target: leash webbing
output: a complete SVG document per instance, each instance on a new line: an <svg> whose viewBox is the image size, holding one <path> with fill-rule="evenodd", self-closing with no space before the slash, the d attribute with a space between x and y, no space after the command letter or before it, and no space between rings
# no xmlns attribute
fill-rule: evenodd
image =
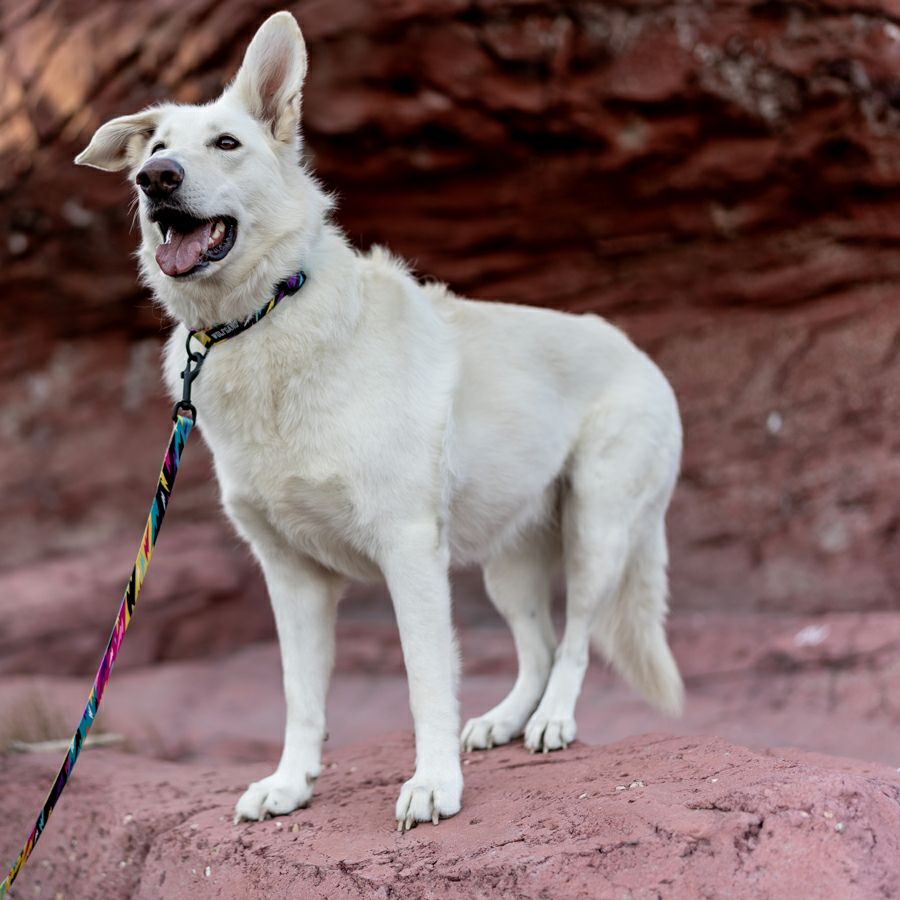
<svg viewBox="0 0 900 900"><path fill-rule="evenodd" d="M204 330L190 331L186 342L187 363L182 375L184 390L182 400L176 403L173 412L174 427L162 466L156 491L133 569L81 720L71 740L64 760L30 835L11 870L0 884L0 900L4 898L36 845L74 768L93 723L136 603L166 511L184 448L197 416L191 401L191 387L212 347L216 344L234 337L249 329L276 308L283 299L296 293L306 282L306 274L299 270L277 286L273 297L264 305L245 319L220 324ZM191 339L196 339L207 351L202 354L192 352ZM184 416L182 412L191 412L191 417Z"/></svg>
<svg viewBox="0 0 900 900"><path fill-rule="evenodd" d="M136 604L166 512L184 448L194 423L190 418L178 415L175 420L169 444L163 461L157 486L133 569L122 599L117 616L80 722L71 740L65 757L30 835L11 870L0 884L0 898L5 897L10 887L34 849L69 779L83 747L85 739L93 724L125 633L132 618Z"/></svg>

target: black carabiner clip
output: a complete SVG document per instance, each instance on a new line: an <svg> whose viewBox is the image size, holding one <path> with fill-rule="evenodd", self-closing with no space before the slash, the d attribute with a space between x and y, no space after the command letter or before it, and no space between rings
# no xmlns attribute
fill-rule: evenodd
<svg viewBox="0 0 900 900"><path fill-rule="evenodd" d="M192 335L189 334L186 341L186 351L187 357L185 369L180 373L183 381L183 398L175 404L173 410L173 420L176 420L180 412L189 412L195 424L197 420L197 411L191 400L192 384L198 376L204 362L209 353L208 349L203 353L194 352L191 348Z"/></svg>

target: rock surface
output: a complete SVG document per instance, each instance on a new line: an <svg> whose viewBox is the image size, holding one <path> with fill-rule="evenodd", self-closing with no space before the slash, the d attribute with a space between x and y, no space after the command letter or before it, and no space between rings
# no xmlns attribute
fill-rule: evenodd
<svg viewBox="0 0 900 900"><path fill-rule="evenodd" d="M599 664L591 665L576 712L579 738L590 744L605 744L640 732L664 730L681 734L715 734L750 747L789 746L900 766L900 617L896 613L807 617L677 615L670 626L672 645L687 685L686 715L675 722L655 712ZM133 626L135 645L126 643L101 711L101 729L120 735L134 751L164 759L210 763L269 761L274 766L281 752L284 718L280 660L276 643L262 643L206 656L146 664L145 647L154 641L142 638L137 624ZM411 730L407 684L395 626L360 616L341 623L338 631L337 664L327 704L330 749L379 740L385 731ZM67 738L83 707L92 668L80 675L6 674L0 680L0 750L11 741ZM514 684L516 665L509 631L481 623L460 628L463 673L460 693L463 719L481 714L501 700ZM105 635L103 626L97 629L98 643ZM27 723L36 718L40 731Z"/></svg>
<svg viewBox="0 0 900 900"><path fill-rule="evenodd" d="M125 658L127 666L143 665L167 659L215 655L272 634L272 617L266 594L256 589L255 568L236 538L223 541L219 528L207 525L179 525L160 536L151 576L141 594L137 608L140 626L129 630ZM5 623L0 638L0 673L40 673L47 675L94 673L102 651L104 635L108 635L136 550L133 538L103 545L99 552L65 557L42 564L24 565L0 574L0 619Z"/></svg>
<svg viewBox="0 0 900 900"><path fill-rule="evenodd" d="M396 737L330 755L311 808L271 821L234 826L230 819L234 799L247 782L263 774L258 768L173 765L100 750L87 752L53 821L12 895L97 898L216 897L278 898L347 897L465 898L496 896L574 898L816 897L822 900L867 900L900 892L900 774L885 767L793 752L759 754L717 739L647 735L604 747L575 746L560 754L532 756L519 745L467 757L465 806L456 818L400 836L392 825L393 801L414 760L410 742ZM56 760L45 757L0 758L0 786L9 811L0 823L0 846L8 856L26 830Z"/></svg>
<svg viewBox="0 0 900 900"><path fill-rule="evenodd" d="M900 199L898 81L900 34L891 3L720 3L475 0L302 2L291 5L304 26L312 60L305 105L309 152L319 173L341 196L340 220L356 242L382 241L463 293L609 314L655 356L676 385L687 429L684 476L672 511L674 603L682 609L897 609L900 409L900 305L896 301ZM76 169L69 161L101 121L160 99L203 100L217 93L263 15L278 5L202 0L88 3L0 1L0 291L0 388L2 395L0 567L91 547L140 521L162 441L157 424L166 418L155 367L161 323L133 274L127 186L118 178ZM176 500L186 515L217 522L215 492L202 483L210 471L191 450L194 488Z"/></svg>

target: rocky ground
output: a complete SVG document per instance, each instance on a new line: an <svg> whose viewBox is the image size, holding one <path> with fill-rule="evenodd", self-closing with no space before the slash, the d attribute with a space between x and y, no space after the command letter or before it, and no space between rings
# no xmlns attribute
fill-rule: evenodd
<svg viewBox="0 0 900 900"><path fill-rule="evenodd" d="M487 896L493 890L520 897L888 897L900 889L900 615L833 613L825 616L681 614L671 620L672 645L689 688L686 715L676 723L658 716L598 665L591 667L579 707L579 744L564 753L533 757L517 744L465 756L466 802L460 817L402 838L391 831L392 801L412 766L411 729L399 642L383 595L359 590L348 599L339 629L338 660L329 702L327 767L312 807L277 822L232 826L228 814L245 784L272 770L280 750L283 715L277 645L243 640L267 619L252 597L220 615L199 611L188 584L184 608L151 593L129 634L97 727L117 742L114 750L89 749L14 896L119 897ZM102 645L101 604L78 607L73 601L60 618L38 614L20 618L0 689L0 744L63 737L81 712L90 675L89 644ZM481 599L475 577L463 576L455 591L463 657L462 702L464 716L479 714L509 690L515 667L510 637ZM0 852L12 859L61 757L58 751L0 754L0 790L11 811L0 824ZM182 563L160 555L156 590L165 590ZM152 662L152 652L170 640L192 653ZM101 596L88 579L62 571L87 596ZM53 570L34 573L39 583L52 584Z"/></svg>
<svg viewBox="0 0 900 900"><path fill-rule="evenodd" d="M716 738L669 737L651 734L597 748L577 743L563 753L534 756L515 746L474 754L466 762L465 810L436 828L427 823L404 835L394 830L391 813L396 791L413 762L411 741L395 736L331 753L312 807L277 820L236 826L230 821L233 797L263 767L152 762L104 749L90 752L14 896L117 898L193 897L198 898L444 897L743 898L807 897L858 900L895 896L900 889L900 774L893 768L789 751L754 752ZM0 784L10 810L29 809L39 796L34 786L51 777L51 759L0 760ZM11 845L21 832L13 815L0 822L0 845Z"/></svg>

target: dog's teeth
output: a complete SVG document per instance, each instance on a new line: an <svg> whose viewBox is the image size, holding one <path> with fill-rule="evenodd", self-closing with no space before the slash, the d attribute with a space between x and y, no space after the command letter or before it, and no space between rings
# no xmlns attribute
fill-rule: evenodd
<svg viewBox="0 0 900 900"><path fill-rule="evenodd" d="M208 242L208 246L211 247L220 243L224 237L225 229L224 221L218 220L211 232Z"/></svg>

